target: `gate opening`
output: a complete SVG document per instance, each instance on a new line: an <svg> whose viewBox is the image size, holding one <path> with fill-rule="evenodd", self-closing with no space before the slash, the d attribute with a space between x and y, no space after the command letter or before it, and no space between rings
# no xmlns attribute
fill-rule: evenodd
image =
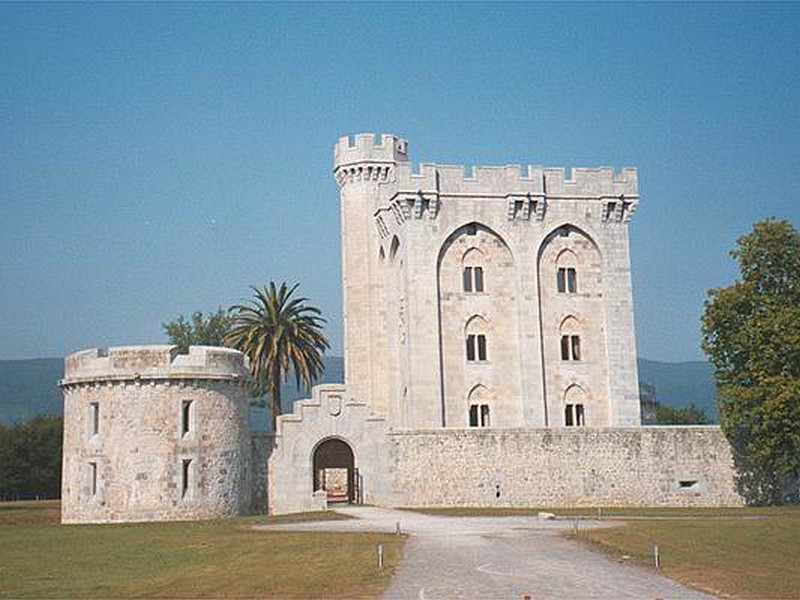
<svg viewBox="0 0 800 600"><path fill-rule="evenodd" d="M360 495L358 491L358 474L354 464L354 455L350 446L344 441L337 439L330 439L321 443L314 452L313 463L314 491L323 490L327 493L328 503L358 503Z"/></svg>

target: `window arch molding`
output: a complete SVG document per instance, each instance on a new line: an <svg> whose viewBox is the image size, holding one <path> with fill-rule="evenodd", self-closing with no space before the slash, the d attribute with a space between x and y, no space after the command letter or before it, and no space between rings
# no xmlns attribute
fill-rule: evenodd
<svg viewBox="0 0 800 600"><path fill-rule="evenodd" d="M586 425L586 419L589 400L589 397L584 387L577 383L571 383L566 388L564 392L562 402L564 408L563 415L565 427L581 427Z"/></svg>
<svg viewBox="0 0 800 600"><path fill-rule="evenodd" d="M469 391L466 398L468 410L468 423L470 427L491 427L492 394L488 387L481 383L476 383Z"/></svg>
<svg viewBox="0 0 800 600"><path fill-rule="evenodd" d="M437 271L441 268L442 260L453 243L463 235L470 235L470 229L487 233L500 242L502 247L506 253L509 261L514 263L514 256L509 245L504 238L498 232L482 223L473 221L464 223L453 229L445 238L440 247L437 259Z"/></svg>
<svg viewBox="0 0 800 600"><path fill-rule="evenodd" d="M466 360L468 363L479 362L484 362L488 360L488 341L490 328L489 321L482 315L478 314L470 317L466 322L464 326L464 337L466 345Z"/></svg>
<svg viewBox="0 0 800 600"><path fill-rule="evenodd" d="M560 224L552 228L548 234L543 238L539 245L537 252L537 264L541 264L542 255L547 247L555 238L560 236L565 229L571 233L573 231L585 237L592 245L600 257L601 264L603 260L603 254L596 241L596 235L587 228L579 227L567 221Z"/></svg>

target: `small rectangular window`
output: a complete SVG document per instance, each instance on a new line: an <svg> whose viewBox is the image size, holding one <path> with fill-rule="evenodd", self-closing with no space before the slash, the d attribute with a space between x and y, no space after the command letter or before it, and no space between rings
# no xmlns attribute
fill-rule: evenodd
<svg viewBox="0 0 800 600"><path fill-rule="evenodd" d="M472 267L464 267L462 275L463 291L468 292L472 292Z"/></svg>
<svg viewBox="0 0 800 600"><path fill-rule="evenodd" d="M466 342L466 353L468 361L475 361L475 335L467 335Z"/></svg>
<svg viewBox="0 0 800 600"><path fill-rule="evenodd" d="M181 436L185 436L191 431L192 419L192 409L193 401L189 400L183 400L181 406Z"/></svg>
<svg viewBox="0 0 800 600"><path fill-rule="evenodd" d="M577 281L576 277L577 277L575 268L567 268L567 289L569 293L577 293Z"/></svg>
<svg viewBox="0 0 800 600"><path fill-rule="evenodd" d="M569 344L570 344L568 335L563 335L561 338L561 342L560 346L561 350L561 360L569 360L570 356L570 351Z"/></svg>
<svg viewBox="0 0 800 600"><path fill-rule="evenodd" d="M191 459L182 459L181 484L181 499L186 498L189 493L190 489Z"/></svg>
<svg viewBox="0 0 800 600"><path fill-rule="evenodd" d="M580 343L580 338L576 335L571 336L571 341L572 359L577 361L581 360Z"/></svg>
<svg viewBox="0 0 800 600"><path fill-rule="evenodd" d="M574 426L573 415L573 404L567 404L565 408L565 426Z"/></svg>
<svg viewBox="0 0 800 600"><path fill-rule="evenodd" d="M481 427L490 427L490 421L489 417L490 413L489 410L489 406L485 404L480 405L480 423Z"/></svg>
<svg viewBox="0 0 800 600"><path fill-rule="evenodd" d="M482 267L478 266L479 267L474 267L474 288L475 292L483 292L484 290L483 274Z"/></svg>
<svg viewBox="0 0 800 600"><path fill-rule="evenodd" d="M478 427L478 405L474 404L470 406L469 413L469 423L470 427Z"/></svg>
<svg viewBox="0 0 800 600"><path fill-rule="evenodd" d="M91 402L89 406L90 406L89 414L90 424L90 430L92 437L99 434L99 402Z"/></svg>
<svg viewBox="0 0 800 600"><path fill-rule="evenodd" d="M95 497L97 495L98 485L98 471L96 462L89 462L89 475L90 493L91 497Z"/></svg>
<svg viewBox="0 0 800 600"><path fill-rule="evenodd" d="M557 289L558 293L566 293L566 268L557 268Z"/></svg>
<svg viewBox="0 0 800 600"><path fill-rule="evenodd" d="M487 356L486 339L484 334L478 334L477 337L477 347L478 353L477 351L479 361L483 361L487 360Z"/></svg>
<svg viewBox="0 0 800 600"><path fill-rule="evenodd" d="M582 404L575 404L575 417L576 425L581 426L585 425L584 418L584 408Z"/></svg>

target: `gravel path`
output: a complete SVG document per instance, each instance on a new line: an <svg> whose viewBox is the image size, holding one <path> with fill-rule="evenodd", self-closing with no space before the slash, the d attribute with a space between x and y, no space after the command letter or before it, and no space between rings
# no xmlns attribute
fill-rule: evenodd
<svg viewBox="0 0 800 600"><path fill-rule="evenodd" d="M676 583L646 568L617 562L562 537L559 532L573 527L573 520L546 520L535 517L442 517L374 507L347 507L336 511L356 517L348 520L257 526L256 529L396 532L398 522L403 533L410 534L401 563L384 595L384 599L462 599L523 598L530 595L531 600L659 599L704 600L713 598ZM613 521L580 521L580 528L613 526Z"/></svg>

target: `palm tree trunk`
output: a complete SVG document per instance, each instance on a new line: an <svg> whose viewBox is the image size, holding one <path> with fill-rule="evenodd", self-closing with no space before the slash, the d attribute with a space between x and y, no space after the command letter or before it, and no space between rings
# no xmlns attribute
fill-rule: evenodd
<svg viewBox="0 0 800 600"><path fill-rule="evenodd" d="M276 427L277 417L282 414L280 393L281 377L280 365L276 362L271 366L268 385L271 404L272 429L275 433Z"/></svg>

